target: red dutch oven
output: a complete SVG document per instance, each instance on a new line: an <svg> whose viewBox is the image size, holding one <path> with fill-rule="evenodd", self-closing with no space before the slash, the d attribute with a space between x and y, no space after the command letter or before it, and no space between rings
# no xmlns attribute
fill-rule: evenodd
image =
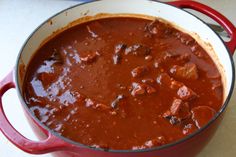
<svg viewBox="0 0 236 157"><path fill-rule="evenodd" d="M16 64L15 69L6 76L0 83L0 130L10 141L20 149L31 154L38 154L51 153L58 157L173 157L177 156L186 157L192 157L199 153L204 146L208 143L219 125L231 96L234 86L234 66L232 56L236 48L236 28L228 19L216 11L200 3L191 1L178 1L165 3L149 0L102 0L80 4L65 10L55 15L42 24L32 33L23 46L19 54ZM159 147L141 150L105 150L98 148L91 148L80 143L74 142L59 135L48 128L39 121L29 109L23 99L22 94L22 82L25 73L24 69L28 64L32 56L43 41L55 31L64 27L76 20L85 16L92 16L100 13L119 14L123 13L130 14L140 14L158 17L162 18L176 25L187 32L197 34L200 39L212 47L208 52L216 63L221 66L225 84L224 88L225 92L225 99L221 109L211 121L207 125L196 132L178 141ZM20 134L9 122L4 112L2 104L2 97L8 89L15 88L30 124L41 141L33 141ZM205 23L193 15L183 10L185 8L192 9L200 12L210 17L221 25L227 32L231 39L229 42L225 42ZM53 21L53 26L49 21Z"/></svg>

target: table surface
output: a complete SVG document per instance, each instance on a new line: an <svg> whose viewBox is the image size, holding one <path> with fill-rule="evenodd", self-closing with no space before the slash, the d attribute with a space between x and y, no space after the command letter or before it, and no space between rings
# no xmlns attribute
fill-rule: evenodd
<svg viewBox="0 0 236 157"><path fill-rule="evenodd" d="M0 0L0 72L0 80L12 69L15 64L16 58L20 49L24 42L33 30L46 19L59 11L68 7L79 3L79 1L73 0L75 1L49 0L34 0L36 1L28 0ZM223 121L212 140L199 155L198 157L231 157L236 155L236 93L234 88L234 92ZM9 90L3 97L4 108L10 121L17 130L21 130L20 132L29 139L37 140L26 120L23 113L20 103L14 90ZM235 11L236 1L234 0L215 1L211 0L199 0L199 1L208 5L222 13L236 25L236 20ZM36 156L25 153L17 148L6 139L0 131L0 157L29 157ZM51 157L50 153L45 155L40 155L40 157ZM236 56L234 56L234 60L236 61ZM209 19L202 17L206 20L210 20ZM198 16L202 16L199 13Z"/></svg>

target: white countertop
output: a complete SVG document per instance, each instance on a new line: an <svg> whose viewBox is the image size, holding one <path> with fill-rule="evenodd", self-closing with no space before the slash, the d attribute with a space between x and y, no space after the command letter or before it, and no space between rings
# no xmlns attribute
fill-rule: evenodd
<svg viewBox="0 0 236 157"><path fill-rule="evenodd" d="M26 39L35 28L49 17L61 10L78 3L78 1L46 0L0 0L0 80L12 69L15 64L16 58L21 47ZM236 91L234 88L234 93L228 107L227 112L221 125L217 132L211 141L199 155L198 157L229 157L236 156ZM10 90L3 98L4 108L9 119L13 126L29 139L36 140L37 139L29 126L23 112L15 90ZM215 1L211 0L199 0L199 1L208 5L224 14L227 17L236 25L236 20L235 11L236 1L234 0ZM31 157L36 156L25 153L17 148L6 139L0 131L0 157ZM50 153L45 155L40 155L40 157L51 157ZM236 62L236 55L234 55L234 59Z"/></svg>

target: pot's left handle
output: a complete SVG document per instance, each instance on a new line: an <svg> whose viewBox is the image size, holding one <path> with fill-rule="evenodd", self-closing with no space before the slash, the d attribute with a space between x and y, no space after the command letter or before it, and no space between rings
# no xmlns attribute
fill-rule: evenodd
<svg viewBox="0 0 236 157"><path fill-rule="evenodd" d="M6 116L3 109L2 101L2 97L6 91L7 91L12 88L15 88L15 84L13 81L13 73L12 71L1 81L0 82L0 130L7 138L9 140L16 146L22 150L29 153L34 154L42 154L51 152L59 150L63 150L66 149L67 144L65 142L48 132L47 135L47 139L38 142L34 141L28 139L22 135L11 125Z"/></svg>
<svg viewBox="0 0 236 157"><path fill-rule="evenodd" d="M225 42L226 45L231 53L232 54L235 52L236 48L236 29L234 25L223 15L215 10L205 5L195 1L182 0L180 1L174 1L168 2L166 3L177 7L182 9L186 8L196 10L194 11L198 11L206 15L214 20L220 24L227 32L230 37L231 38L229 42Z"/></svg>

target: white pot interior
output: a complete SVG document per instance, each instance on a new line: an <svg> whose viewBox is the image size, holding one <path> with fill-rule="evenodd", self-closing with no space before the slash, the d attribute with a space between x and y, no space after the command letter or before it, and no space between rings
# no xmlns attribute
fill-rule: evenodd
<svg viewBox="0 0 236 157"><path fill-rule="evenodd" d="M94 2L77 6L69 9L58 14L42 25L34 32L25 45L22 50L19 60L21 62L16 66L25 65L22 67L26 68L32 56L39 47L42 42L56 31L61 28L65 27L70 23L80 18L87 16L93 16L100 13L119 14L123 13L128 14L141 14L150 16L159 17L168 21L175 25L183 31L183 30L193 35L193 37L199 41L201 41L200 44L206 48L209 54L215 61L218 66L224 77L223 80L225 83L225 99L229 92L232 85L232 79L233 71L230 58L226 49L223 43L217 35L207 26L201 21L195 17L188 13L179 9L163 3L146 0L102 0ZM15 75L20 76L18 79L20 87L21 88L22 83L24 76L25 69L17 68L21 69L21 75ZM18 70L16 74L20 74ZM210 45L206 43L210 43L211 47Z"/></svg>

